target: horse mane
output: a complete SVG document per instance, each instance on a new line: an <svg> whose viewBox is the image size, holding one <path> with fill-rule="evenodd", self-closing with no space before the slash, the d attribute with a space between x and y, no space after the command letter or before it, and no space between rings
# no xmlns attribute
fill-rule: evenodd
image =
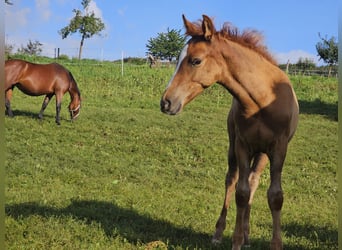
<svg viewBox="0 0 342 250"><path fill-rule="evenodd" d="M264 37L261 32L254 29L246 29L241 31L236 27L227 21L223 26L221 30L216 32L218 36L229 40L237 43L243 46L253 50L275 65L277 65L276 61L273 57L268 51L266 46L264 44ZM194 24L194 28L191 32L191 34L186 33L186 35L197 36L203 36L202 24L201 21L192 23Z"/></svg>
<svg viewBox="0 0 342 250"><path fill-rule="evenodd" d="M73 76L71 72L69 71L68 70L70 81L70 83L69 90L73 92L76 92L81 99L81 94L76 83L76 81Z"/></svg>

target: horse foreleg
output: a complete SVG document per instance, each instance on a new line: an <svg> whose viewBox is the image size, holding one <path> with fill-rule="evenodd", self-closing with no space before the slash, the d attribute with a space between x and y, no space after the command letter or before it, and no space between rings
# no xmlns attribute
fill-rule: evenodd
<svg viewBox="0 0 342 250"><path fill-rule="evenodd" d="M229 206L231 200L232 194L233 194L235 190L235 186L238 178L238 175L236 159L234 151L233 142L229 149L228 159L229 167L228 171L226 175L225 186L225 197L222 209L219 217L216 223L216 230L213 237L212 242L212 243L216 244L221 243L222 239L222 234L226 227L226 222L227 210Z"/></svg>
<svg viewBox="0 0 342 250"><path fill-rule="evenodd" d="M239 178L236 186L235 199L237 212L236 213L236 222L234 231L232 239L233 246L232 247L233 250L240 250L244 242L244 225L245 215L248 211L250 196L251 192L249 184L249 178L251 170L250 168L251 158L248 152L245 148L246 148L240 140L237 140L235 144L236 144L236 148L235 153L236 151L237 162L239 169Z"/></svg>
<svg viewBox="0 0 342 250"><path fill-rule="evenodd" d="M266 154L260 153L255 156L254 159L251 171L249 177L250 197L247 209L245 213L244 222L244 245L249 245L249 235L250 231L249 226L250 226L249 222L250 218L250 212L255 192L257 189L259 184L259 180L262 173L268 161L268 158Z"/></svg>
<svg viewBox="0 0 342 250"><path fill-rule="evenodd" d="M10 100L11 102L12 94L13 90L12 89L8 89L6 92L5 97L5 104L6 112L9 117L13 117L13 113L11 107Z"/></svg>
<svg viewBox="0 0 342 250"><path fill-rule="evenodd" d="M281 236L281 224L280 219L283 202L283 193L281 185L281 179L282 169L286 154L287 146L287 142L285 143L277 143L279 144L277 148L273 150L274 154L270 158L270 173L271 183L269 188L267 192L269 208L270 208L272 214L273 226L273 233L270 248L273 250L279 250L283 249L282 241Z"/></svg>
<svg viewBox="0 0 342 250"><path fill-rule="evenodd" d="M54 94L49 94L47 95L46 95L42 104L41 111L40 109L39 115L39 119L42 119L43 117L43 113L50 101L53 95Z"/></svg>
<svg viewBox="0 0 342 250"><path fill-rule="evenodd" d="M60 124L60 118L61 104L62 96L60 94L56 94L56 122L59 126Z"/></svg>

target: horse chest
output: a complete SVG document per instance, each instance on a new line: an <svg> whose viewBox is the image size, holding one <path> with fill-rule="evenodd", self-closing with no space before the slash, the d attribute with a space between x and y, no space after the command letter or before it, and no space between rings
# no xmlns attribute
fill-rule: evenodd
<svg viewBox="0 0 342 250"><path fill-rule="evenodd" d="M252 151L257 152L266 152L270 144L272 144L277 137L277 133L268 122L264 120L261 116L255 116L248 118L240 118L235 120L235 124L234 129L238 140Z"/></svg>

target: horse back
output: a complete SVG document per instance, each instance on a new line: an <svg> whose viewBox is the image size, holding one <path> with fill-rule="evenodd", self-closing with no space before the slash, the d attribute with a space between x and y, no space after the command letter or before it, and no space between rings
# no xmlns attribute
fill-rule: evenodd
<svg viewBox="0 0 342 250"><path fill-rule="evenodd" d="M21 60L10 60L5 62L6 84L6 90L14 86L18 87L21 91L29 95L41 95L53 93L60 92L64 94L69 88L70 84L70 80L69 71L65 69L62 65L56 63L44 64L36 64L28 62Z"/></svg>

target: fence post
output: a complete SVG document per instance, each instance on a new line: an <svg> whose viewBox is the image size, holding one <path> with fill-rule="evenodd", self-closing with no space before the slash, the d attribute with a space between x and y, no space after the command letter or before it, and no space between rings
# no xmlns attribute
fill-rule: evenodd
<svg viewBox="0 0 342 250"><path fill-rule="evenodd" d="M121 63L121 73L123 77L124 74L124 53L122 50Z"/></svg>

